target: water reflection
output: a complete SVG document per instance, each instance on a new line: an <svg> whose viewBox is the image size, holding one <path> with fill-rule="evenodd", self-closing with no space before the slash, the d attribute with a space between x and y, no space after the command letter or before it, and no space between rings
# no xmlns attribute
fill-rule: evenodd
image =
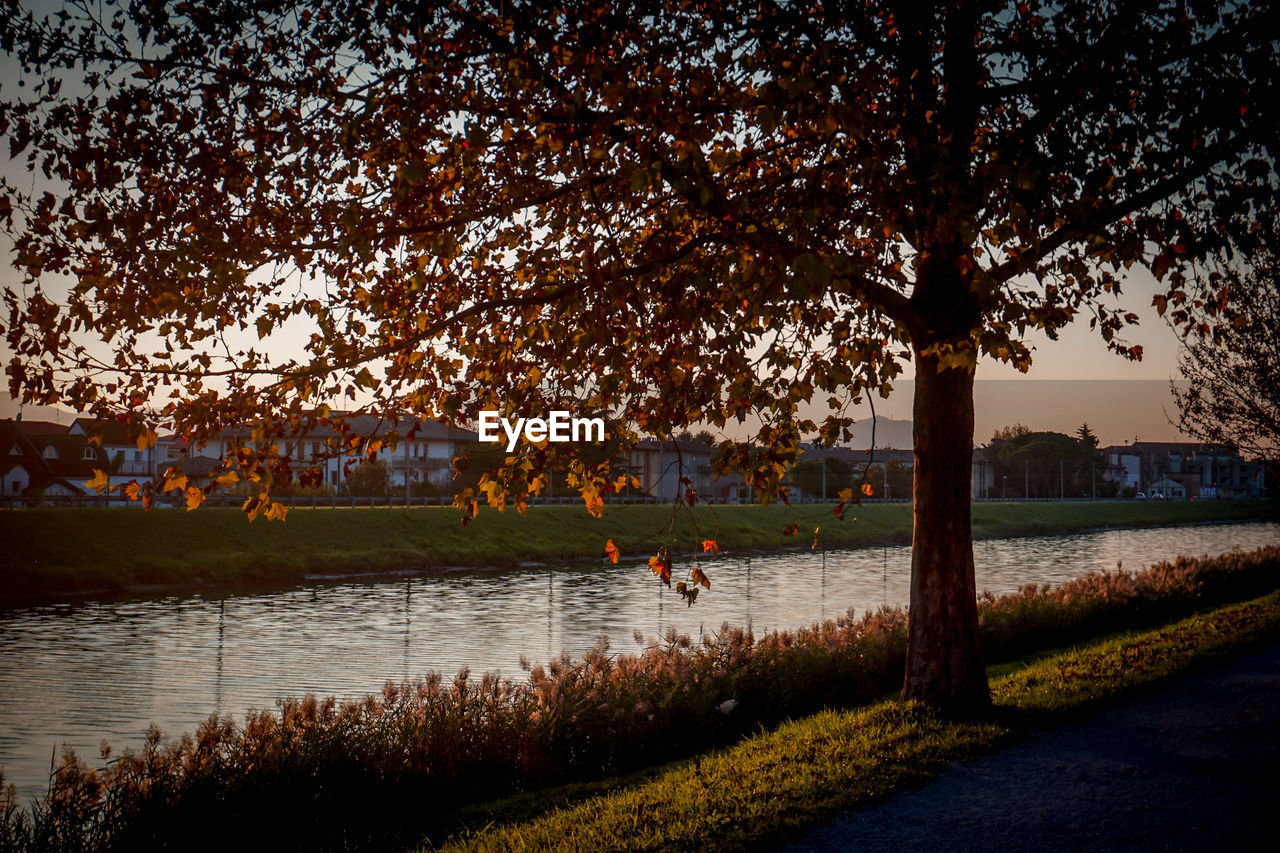
<svg viewBox="0 0 1280 853"><path fill-rule="evenodd" d="M605 565L594 570L542 569L500 574L482 572L393 582L320 585L267 594L174 597L0 610L0 763L7 779L29 795L44 789L51 754L65 742L90 759L104 737L118 748L139 743L150 721L172 734L188 731L211 712L240 714L252 707L273 707L277 697L315 692L351 697L377 690L388 679L399 680L433 670L494 670L521 678L520 656L542 663L563 651L578 655L603 636L617 652L635 648L633 632L659 637L670 629L695 635L727 623L752 623L756 629L799 626L852 609L858 612L908 601L909 547L889 546L848 551L810 552L702 561L714 584L691 609L669 590L661 589L643 565ZM1131 568L1182 553L1213 553L1280 541L1280 524L1255 523L1085 533L1071 536L980 541L975 546L979 588L1002 593L1029 583L1060 582L1097 569Z"/></svg>

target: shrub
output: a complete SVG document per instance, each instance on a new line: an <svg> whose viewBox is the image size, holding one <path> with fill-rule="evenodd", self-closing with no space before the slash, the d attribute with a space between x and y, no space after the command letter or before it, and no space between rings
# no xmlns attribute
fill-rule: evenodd
<svg viewBox="0 0 1280 853"><path fill-rule="evenodd" d="M526 683L461 672L451 680L434 673L352 703L308 697L281 701L276 712L253 712L238 726L230 717L211 717L193 734L167 741L153 728L143 746L95 770L73 754L65 754L43 799L28 810L18 809L12 794L0 799L0 848L26 850L134 850L222 846L340 849L412 842L425 831L445 827L457 806L503 794L622 772L732 740L747 731L827 706L863 703L900 686L906 641L904 610L885 609L761 636L729 625L698 640L672 633L635 655L612 655L603 644L576 661L565 656L530 670ZM983 643L989 660L1006 659L1081 637L1161 620L1234 599L1253 597L1280 586L1280 547L1161 564L1140 573L1097 573L1053 588L1034 586L979 602Z"/></svg>

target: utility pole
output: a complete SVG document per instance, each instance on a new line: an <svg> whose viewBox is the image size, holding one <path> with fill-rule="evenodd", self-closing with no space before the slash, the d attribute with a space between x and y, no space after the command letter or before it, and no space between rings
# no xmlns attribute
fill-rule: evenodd
<svg viewBox="0 0 1280 853"><path fill-rule="evenodd" d="M1024 500L1030 500L1029 485L1029 458L1024 461Z"/></svg>

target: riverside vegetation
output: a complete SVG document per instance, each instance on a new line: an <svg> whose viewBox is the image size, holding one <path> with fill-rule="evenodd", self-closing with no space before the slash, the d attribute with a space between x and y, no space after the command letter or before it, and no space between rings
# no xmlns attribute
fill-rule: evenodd
<svg viewBox="0 0 1280 853"><path fill-rule="evenodd" d="M308 574L409 571L430 572L456 566L511 567L526 561L601 560L607 539L614 539L625 557L647 558L665 543L674 554L694 550L705 537L736 553L811 546L815 526L821 548L910 542L912 513L910 504L867 504L849 511L849 521L836 520L828 505L683 507L674 517L670 505L606 505L602 518L593 518L579 506L534 506L527 513L484 511L465 529L452 508L298 508L281 524L247 523L239 509L207 507L192 515L175 509L41 509L0 511L0 539L6 542L0 599L17 600L154 585L188 586L241 583L280 585L301 583ZM1107 526L1141 526L1278 517L1275 501L1123 501L1040 503L973 503L974 536L991 537L1060 533ZM803 535L787 536L785 529L798 522Z"/></svg>
<svg viewBox="0 0 1280 853"><path fill-rule="evenodd" d="M599 780L703 752L792 718L874 700L901 685L906 618L897 608L759 636L731 626L697 640L672 634L637 655L611 655L606 648L532 669L527 682L433 674L354 703L309 697L285 700L276 712L254 711L238 726L231 718L210 717L195 734L168 741L153 730L139 753L126 752L98 771L73 754L64 755L45 796L26 810L10 797L0 808L0 844L12 850L134 850L246 845L287 849L383 848L463 838L469 826L501 823L618 786ZM1051 588L1035 586L980 602L982 641L988 662L1008 661L1087 637L1156 625L1228 602L1245 600L1280 588L1280 547L1161 564L1139 573L1101 573ZM939 760L1004 737L996 722L978 723L961 739L937 738L939 722L910 707L872 710L880 742L888 738L899 762L893 779L916 778ZM647 811L647 829L660 822L689 823L676 812L703 808L696 799L669 806L670 814ZM1076 704L1110 689L1089 687L1089 676L1070 686ZM658 843L688 847L717 821L698 818L695 836ZM832 768L791 768L815 784ZM733 752L711 757L722 776ZM749 831L765 833L777 828L761 817ZM536 792L568 783L554 801ZM498 797L523 793L503 806L482 805ZM1027 692L1046 708L1059 700ZM767 773L752 763L738 772Z"/></svg>

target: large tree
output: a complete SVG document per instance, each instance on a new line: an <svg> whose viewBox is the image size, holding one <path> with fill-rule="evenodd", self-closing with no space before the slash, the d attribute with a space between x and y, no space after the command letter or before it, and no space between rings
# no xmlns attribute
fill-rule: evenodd
<svg viewBox="0 0 1280 853"><path fill-rule="evenodd" d="M915 505L906 696L959 708L985 705L988 691L978 649L969 502L975 365L982 355L1027 366L1026 331L1053 332L1084 312L1115 351L1137 357L1118 335L1136 316L1114 306L1124 267L1149 264L1174 304L1189 296L1185 266L1250 238L1253 219L1270 214L1275 196L1277 29L1270 3L1124 2L639 2L269 2L74 4L53 18L9 14L1 42L22 67L24 89L6 83L2 130L35 178L7 181L2 210L25 281L7 288L10 387L25 400L119 414L142 432L161 421L195 444L226 424L255 423L256 446L239 451L237 464L269 486L295 472L270 449L270 438L334 418L337 406L466 422L487 408L521 416L558 408L607 413L617 440L745 421L752 436L721 444L720 467L746 469L758 496L773 497L804 433L838 439L850 423L842 408L914 365ZM485 479L491 501L522 500L566 446L527 447ZM578 461L575 471L590 507L610 485L601 466ZM798 405L816 399L834 410L820 425L800 417ZM367 451L366 437L350 436L343 450Z"/></svg>

